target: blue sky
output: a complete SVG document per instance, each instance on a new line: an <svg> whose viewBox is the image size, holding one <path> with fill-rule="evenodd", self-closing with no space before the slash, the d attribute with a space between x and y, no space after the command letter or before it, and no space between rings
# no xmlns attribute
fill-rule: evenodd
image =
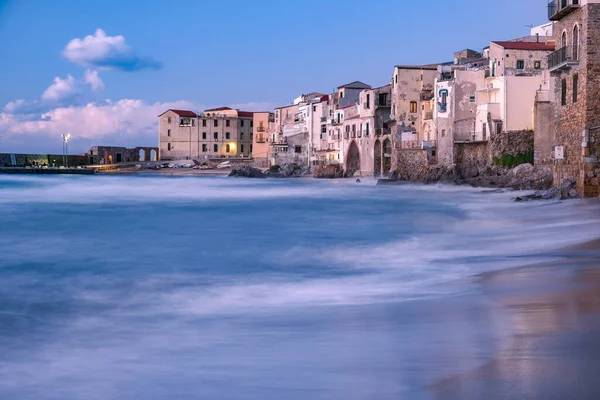
<svg viewBox="0 0 600 400"><path fill-rule="evenodd" d="M360 80L375 86L389 82L394 64L421 64L451 60L453 52L465 48L480 49L492 40L505 40L528 34L530 24L538 25L546 22L546 0L465 0L461 1L345 0L291 2L259 0L202 1L82 0L0 0L0 75L2 79L0 94L0 152L61 152L60 133L68 130L73 137L70 149L84 152L90 145L157 145L157 114L165 108L186 107L198 111L211 106L232 105L250 110L267 109L287 103L300 94L312 91L330 92L340 84Z"/></svg>

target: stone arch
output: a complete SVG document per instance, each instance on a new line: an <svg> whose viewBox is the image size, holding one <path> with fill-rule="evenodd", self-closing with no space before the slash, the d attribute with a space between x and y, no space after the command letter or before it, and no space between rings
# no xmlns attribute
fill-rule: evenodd
<svg viewBox="0 0 600 400"><path fill-rule="evenodd" d="M144 149L139 149L138 155L139 155L138 161L145 161L146 159L146 150Z"/></svg>
<svg viewBox="0 0 600 400"><path fill-rule="evenodd" d="M360 162L360 152L358 147L354 139L350 144L347 151L346 162L346 175L351 178L356 172L360 172L361 165Z"/></svg>
<svg viewBox="0 0 600 400"><path fill-rule="evenodd" d="M374 176L377 177L381 176L382 166L382 146L380 140L376 140L374 146Z"/></svg>
<svg viewBox="0 0 600 400"><path fill-rule="evenodd" d="M392 144L390 139L386 138L383 143L382 150L383 165L383 169L382 173L387 176L390 173L392 165Z"/></svg>
<svg viewBox="0 0 600 400"><path fill-rule="evenodd" d="M157 161L157 151L155 149L151 149L150 152L150 161Z"/></svg>

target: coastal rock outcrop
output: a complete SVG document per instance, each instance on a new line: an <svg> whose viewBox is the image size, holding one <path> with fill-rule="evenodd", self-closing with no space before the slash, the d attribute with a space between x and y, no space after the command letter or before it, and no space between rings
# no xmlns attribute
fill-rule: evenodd
<svg viewBox="0 0 600 400"><path fill-rule="evenodd" d="M515 198L515 201L542 200L561 200L577 198L578 194L576 188L576 179L566 179L560 184L552 187L546 190L537 191L533 194L525 196L522 196Z"/></svg>
<svg viewBox="0 0 600 400"><path fill-rule="evenodd" d="M335 179L344 177L344 171L341 165L319 165L314 168L313 177L320 179Z"/></svg>
<svg viewBox="0 0 600 400"><path fill-rule="evenodd" d="M228 176L233 177L237 177L258 178L264 178L265 176L260 169L248 165L244 165L244 166L233 168Z"/></svg>
<svg viewBox="0 0 600 400"><path fill-rule="evenodd" d="M295 163L287 163L280 166L276 165L271 166L269 170L264 174L269 177L284 178L290 178L303 176L308 174L309 172L308 168L299 164Z"/></svg>

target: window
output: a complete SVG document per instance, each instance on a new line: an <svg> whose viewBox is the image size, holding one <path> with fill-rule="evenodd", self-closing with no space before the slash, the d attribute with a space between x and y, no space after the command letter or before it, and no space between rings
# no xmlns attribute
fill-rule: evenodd
<svg viewBox="0 0 600 400"><path fill-rule="evenodd" d="M327 131L326 129L326 125L322 125L321 128L321 133L326 133Z"/></svg>
<svg viewBox="0 0 600 400"><path fill-rule="evenodd" d="M574 60L578 60L579 40L579 28L576 24L573 30L573 58Z"/></svg>
<svg viewBox="0 0 600 400"><path fill-rule="evenodd" d="M538 70L541 69L541 61L534 61L534 69Z"/></svg>
<svg viewBox="0 0 600 400"><path fill-rule="evenodd" d="M253 146L251 143L250 148L250 152L251 154L253 150Z"/></svg>
<svg viewBox="0 0 600 400"><path fill-rule="evenodd" d="M487 136L487 123L483 123L482 126L482 132L483 138L486 138Z"/></svg>
<svg viewBox="0 0 600 400"><path fill-rule="evenodd" d="M203 144L202 147L202 152L207 152L208 148L206 144Z"/></svg>
<svg viewBox="0 0 600 400"><path fill-rule="evenodd" d="M313 106L313 112L316 112L317 107L315 106Z"/></svg>
<svg viewBox="0 0 600 400"><path fill-rule="evenodd" d="M445 129L442 129L442 133L441 136L444 137L445 137L446 132Z"/></svg>
<svg viewBox="0 0 600 400"><path fill-rule="evenodd" d="M205 140L206 140L207 136L207 134L208 133L204 132L202 134L202 139Z"/></svg>
<svg viewBox="0 0 600 400"><path fill-rule="evenodd" d="M170 137L171 135L171 131L172 130L168 129L167 136Z"/></svg>
<svg viewBox="0 0 600 400"><path fill-rule="evenodd" d="M242 152L243 154L244 150L244 146L242 143L240 146L240 152Z"/></svg>
<svg viewBox="0 0 600 400"><path fill-rule="evenodd" d="M167 150L171 151L169 150L171 150L171 145L172 144L168 143Z"/></svg>
<svg viewBox="0 0 600 400"><path fill-rule="evenodd" d="M244 120L240 120L240 127L243 127L244 125Z"/></svg>
<svg viewBox="0 0 600 400"><path fill-rule="evenodd" d="M367 136L368 138L369 134L369 122L367 122L366 125L365 136Z"/></svg>
<svg viewBox="0 0 600 400"><path fill-rule="evenodd" d="M562 79L561 86L561 103L564 107L567 103L567 83L566 79Z"/></svg>
<svg viewBox="0 0 600 400"><path fill-rule="evenodd" d="M214 119L214 127L218 127L218 120L216 119Z"/></svg>
<svg viewBox="0 0 600 400"><path fill-rule="evenodd" d="M517 60L517 69L522 70L523 70L525 66L524 61L525 60Z"/></svg>
<svg viewBox="0 0 600 400"><path fill-rule="evenodd" d="M228 118L226 121L226 127L230 127L230 121Z"/></svg>
<svg viewBox="0 0 600 400"><path fill-rule="evenodd" d="M250 126L252 129L253 125L253 120L250 120Z"/></svg>
<svg viewBox="0 0 600 400"><path fill-rule="evenodd" d="M230 151L230 144L226 144L226 149L225 149L228 154Z"/></svg>
<svg viewBox="0 0 600 400"><path fill-rule="evenodd" d="M476 102L476 98L475 94L471 94L469 98L469 101L472 103Z"/></svg>
<svg viewBox="0 0 600 400"><path fill-rule="evenodd" d="M296 146L295 147L295 153L301 153L302 151L302 147L298 145Z"/></svg>
<svg viewBox="0 0 600 400"><path fill-rule="evenodd" d="M214 140L218 140L218 133L216 132L214 132L213 136Z"/></svg>
<svg viewBox="0 0 600 400"><path fill-rule="evenodd" d="M573 103L576 103L578 99L578 74L574 74L573 77Z"/></svg>
<svg viewBox="0 0 600 400"><path fill-rule="evenodd" d="M195 125L195 119L192 119L191 122L191 126L194 127Z"/></svg>
<svg viewBox="0 0 600 400"><path fill-rule="evenodd" d="M214 152L218 152L218 145L216 144L213 145L213 150Z"/></svg>
<svg viewBox="0 0 600 400"><path fill-rule="evenodd" d="M343 93L341 90L340 94L340 98L343 98Z"/></svg>
<svg viewBox="0 0 600 400"><path fill-rule="evenodd" d="M398 74L396 74L395 77L395 82L397 85L398 81Z"/></svg>
<svg viewBox="0 0 600 400"><path fill-rule="evenodd" d="M412 113L416 113L417 111L417 102L413 101L411 101L410 104L410 112Z"/></svg>
<svg viewBox="0 0 600 400"><path fill-rule="evenodd" d="M170 124L171 122L171 118L169 115L167 118L167 123Z"/></svg>
<svg viewBox="0 0 600 400"><path fill-rule="evenodd" d="M205 127L207 126L206 120L204 118L202 121L202 126Z"/></svg>
<svg viewBox="0 0 600 400"><path fill-rule="evenodd" d="M244 134L242 131L240 134L240 140L243 140L244 138Z"/></svg>
<svg viewBox="0 0 600 400"><path fill-rule="evenodd" d="M367 94L366 97L366 103L365 108L369 109L370 107L370 94Z"/></svg>

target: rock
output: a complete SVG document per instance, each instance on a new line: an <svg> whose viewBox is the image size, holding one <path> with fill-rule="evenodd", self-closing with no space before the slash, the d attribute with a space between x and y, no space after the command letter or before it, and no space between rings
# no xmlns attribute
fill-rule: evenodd
<svg viewBox="0 0 600 400"><path fill-rule="evenodd" d="M251 166L245 165L244 166L235 168L232 169L229 175L231 177L237 177L258 178L264 178L265 176L260 169Z"/></svg>
<svg viewBox="0 0 600 400"><path fill-rule="evenodd" d="M270 177L283 178L299 177L305 175L309 172L308 168L300 165L296 163L288 163L280 166L276 165L271 167L267 172L266 175Z"/></svg>
<svg viewBox="0 0 600 400"><path fill-rule="evenodd" d="M574 187L573 189L569 190L568 195L569 198L577 198L578 196L577 190Z"/></svg>
<svg viewBox="0 0 600 400"><path fill-rule="evenodd" d="M344 173L343 169L341 165L337 164L338 165L327 165L315 166L313 176L320 179L333 179L340 178L344 177Z"/></svg>
<svg viewBox="0 0 600 400"><path fill-rule="evenodd" d="M360 179L356 179L356 183L361 183L361 180Z"/></svg>

